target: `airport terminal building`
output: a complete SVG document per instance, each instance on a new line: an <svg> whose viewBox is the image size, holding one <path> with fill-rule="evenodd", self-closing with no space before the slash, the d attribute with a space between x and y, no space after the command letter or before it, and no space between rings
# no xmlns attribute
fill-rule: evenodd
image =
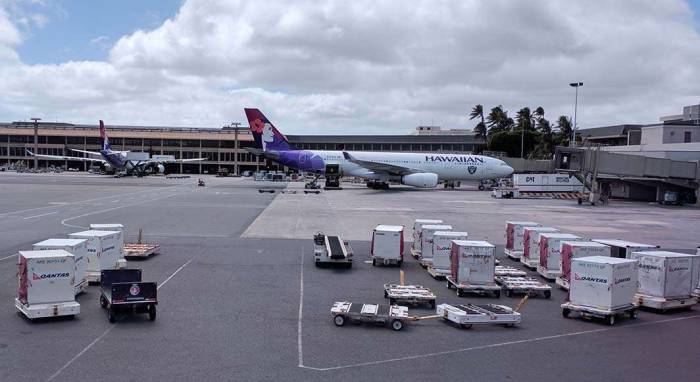
<svg viewBox="0 0 700 382"><path fill-rule="evenodd" d="M232 173L262 170L285 170L273 163L269 163L245 150L255 145L248 127L196 128L136 126L107 126L107 131L112 148L116 150L128 150L136 152L149 152L153 155L171 155L177 159L208 158L202 162L166 165L166 172L191 174L214 173L223 168ZM413 134L399 135L288 135L289 141L299 149L324 150L421 152L444 152L465 153L472 152L475 145L481 144L469 129L442 130L435 126L418 126ZM83 156L82 153L69 150L74 149L97 151L102 148L97 125L39 122L37 132L37 153L49 155ZM34 150L34 122L29 122L0 123L0 166L20 162L32 167L33 159L25 150ZM52 166L77 169L83 171L89 169L89 163L80 161L42 160L38 161L40 169Z"/></svg>

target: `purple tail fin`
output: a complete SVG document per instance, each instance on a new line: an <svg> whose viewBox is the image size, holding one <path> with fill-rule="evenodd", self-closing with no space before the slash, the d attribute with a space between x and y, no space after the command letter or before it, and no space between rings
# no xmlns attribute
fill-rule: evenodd
<svg viewBox="0 0 700 382"><path fill-rule="evenodd" d="M292 149L285 136L278 131L274 126L262 113L259 109L254 109L244 108L249 124L250 128L256 143L256 147L265 151L283 151L292 150Z"/></svg>

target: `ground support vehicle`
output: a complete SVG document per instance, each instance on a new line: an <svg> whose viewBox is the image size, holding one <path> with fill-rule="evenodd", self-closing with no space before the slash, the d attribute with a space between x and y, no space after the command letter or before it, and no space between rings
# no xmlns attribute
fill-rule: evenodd
<svg viewBox="0 0 700 382"><path fill-rule="evenodd" d="M141 282L141 269L116 269L114 270L102 270L100 281L101 290L100 305L108 311L108 318L110 323L116 322L118 313L148 313L150 321L156 320L157 290L157 284L154 282Z"/></svg>
<svg viewBox="0 0 700 382"><path fill-rule="evenodd" d="M334 265L343 266L349 269L352 265L353 257L353 252L347 241L342 240L339 236L327 236L320 232L314 235L314 252L315 266L320 267L326 265Z"/></svg>
<svg viewBox="0 0 700 382"><path fill-rule="evenodd" d="M407 304L412 304L416 305L421 304L427 304L434 309L436 305L436 295L428 288L418 285L408 285L384 284L384 297L389 299L391 306L399 302Z"/></svg>
<svg viewBox="0 0 700 382"><path fill-rule="evenodd" d="M331 310L331 315L336 326L344 326L346 322L363 323L371 323L383 325L389 324L393 330L398 331L404 327L408 319L408 309L406 306L392 305L366 304L357 304L349 302L335 302Z"/></svg>
<svg viewBox="0 0 700 382"><path fill-rule="evenodd" d="M452 276L446 276L446 285L448 289L455 288L458 297L463 297L467 294L492 294L496 298L500 298L501 287L495 283L473 284L468 284L455 282Z"/></svg>
<svg viewBox="0 0 700 382"><path fill-rule="evenodd" d="M508 306L493 304L471 304L459 305L441 304L437 306L436 313L441 316L446 320L454 323L465 329L469 329L474 325L482 325L486 324L495 325L503 325L507 327L511 327L521 322L521 314Z"/></svg>
<svg viewBox="0 0 700 382"><path fill-rule="evenodd" d="M548 299L551 297L551 286L534 278L525 277L495 276L495 281L502 287L505 292L506 296L510 297L515 294L526 294L532 296L539 294L541 294Z"/></svg>

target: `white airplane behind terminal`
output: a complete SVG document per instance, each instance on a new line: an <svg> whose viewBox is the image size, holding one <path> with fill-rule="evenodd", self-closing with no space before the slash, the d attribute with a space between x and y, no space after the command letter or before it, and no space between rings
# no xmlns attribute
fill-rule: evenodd
<svg viewBox="0 0 700 382"><path fill-rule="evenodd" d="M251 150L256 154L260 155L291 168L306 172L323 173L326 169L326 165L338 165L341 175L360 177L369 181L368 185L377 188L387 188L389 181L422 188L433 188L443 181L482 180L493 179L507 176L513 173L513 169L500 159L480 155L437 153L366 152L311 150L298 150L292 147L287 140L258 109L245 109L246 114L256 143L256 150Z"/></svg>

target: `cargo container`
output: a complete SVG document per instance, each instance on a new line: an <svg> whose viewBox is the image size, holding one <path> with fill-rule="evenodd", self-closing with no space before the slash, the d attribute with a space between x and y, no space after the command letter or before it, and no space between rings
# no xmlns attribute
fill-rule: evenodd
<svg viewBox="0 0 700 382"><path fill-rule="evenodd" d="M451 258L452 240L468 240L468 232L444 231L436 231L433 235L433 262L432 267L436 270L445 275L449 274L451 271Z"/></svg>
<svg viewBox="0 0 700 382"><path fill-rule="evenodd" d="M636 297L640 305L663 310L682 307L689 307L698 302L694 297L691 297L694 287L693 283L694 263L697 257L696 255L664 251L643 251L631 253L632 259L639 261L638 276L639 285Z"/></svg>
<svg viewBox="0 0 700 382"><path fill-rule="evenodd" d="M403 260L404 240L403 232L405 227L394 225L379 225L374 228L371 244L371 250L372 264L376 266L378 264L395 264L400 266Z"/></svg>
<svg viewBox="0 0 700 382"><path fill-rule="evenodd" d="M571 267L571 260L575 258L594 256L599 256L610 257L610 247L606 245L590 241L562 241L560 245L561 249L560 265L561 273L556 279L556 284L565 289L569 290Z"/></svg>
<svg viewBox="0 0 700 382"><path fill-rule="evenodd" d="M599 309L603 311L612 311L622 308L634 306L634 296L637 290L638 270L638 260L624 259L601 256L593 256L572 259L570 286L569 294L571 303L578 305Z"/></svg>
<svg viewBox="0 0 700 382"><path fill-rule="evenodd" d="M520 259L520 262L530 269L535 269L539 263L539 234L547 232L554 233L560 232L558 229L550 227L524 227L523 232L523 253Z"/></svg>
<svg viewBox="0 0 700 382"><path fill-rule="evenodd" d="M583 184L576 178L567 174L513 174L513 186L520 192L583 192Z"/></svg>
<svg viewBox="0 0 700 382"><path fill-rule="evenodd" d="M15 301L16 308L30 319L55 316L72 316L80 313L80 306L75 300L75 263L73 255L64 250L42 250L40 251L20 251L18 265L18 295Z"/></svg>
<svg viewBox="0 0 700 382"><path fill-rule="evenodd" d="M451 231L453 226L447 225L423 225L421 231L421 249L420 254L421 260L426 262L431 263L433 258L433 237L435 232L440 231Z"/></svg>
<svg viewBox="0 0 700 382"><path fill-rule="evenodd" d="M461 284L481 284L494 283L495 263L495 246L488 242L484 241L453 240L451 250L451 276L454 281Z"/></svg>
<svg viewBox="0 0 700 382"><path fill-rule="evenodd" d="M104 223L102 224L90 224L90 230L113 231L118 231L120 234L118 239L121 244L122 249L125 243L124 225L117 223Z"/></svg>
<svg viewBox="0 0 700 382"><path fill-rule="evenodd" d="M543 277L548 280L555 280L561 273L561 241L585 241L587 240L575 235L566 233L549 233L545 232L540 234L539 249L539 263L537 267L537 272Z"/></svg>
<svg viewBox="0 0 700 382"><path fill-rule="evenodd" d="M694 258L694 267L693 280L694 287L693 296L695 297L699 297L700 299L700 247L698 247L696 252L697 256L697 257Z"/></svg>
<svg viewBox="0 0 700 382"><path fill-rule="evenodd" d="M74 271L75 279L74 283L75 295L80 293L87 287L88 283L86 277L88 257L87 239L58 239L52 238L33 244L33 250L57 250L61 249L66 251L74 256L75 272Z"/></svg>
<svg viewBox="0 0 700 382"><path fill-rule="evenodd" d="M88 282L99 282L101 270L120 268L119 231L111 231L89 230L70 234L69 238L87 239L88 259L86 271L86 275Z"/></svg>
<svg viewBox="0 0 700 382"><path fill-rule="evenodd" d="M523 235L525 227L537 227L541 226L539 223L526 221L506 221L506 239L505 254L512 259L519 260L523 252Z"/></svg>
<svg viewBox="0 0 700 382"><path fill-rule="evenodd" d="M632 252L651 250L655 250L660 247L657 245L653 245L638 243L617 239L592 239L592 241L607 245L611 247L611 257L620 258L630 258Z"/></svg>
<svg viewBox="0 0 700 382"><path fill-rule="evenodd" d="M413 240L412 246L411 250L415 257L420 254L421 246L421 233L423 225L439 225L443 223L443 220L433 219L416 219L414 223L412 236Z"/></svg>

